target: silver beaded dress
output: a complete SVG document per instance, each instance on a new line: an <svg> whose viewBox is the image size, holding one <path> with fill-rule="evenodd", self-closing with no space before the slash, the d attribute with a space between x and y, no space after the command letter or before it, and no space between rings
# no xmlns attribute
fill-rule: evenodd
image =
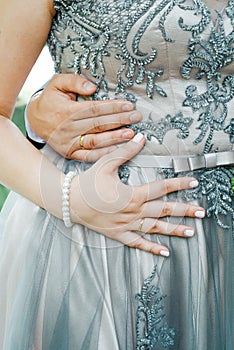
<svg viewBox="0 0 234 350"><path fill-rule="evenodd" d="M80 225L66 228L62 222L27 200L11 193L0 215L0 350L163 350L234 350L234 213L231 180L234 175L233 160L234 124L234 0L54 0L56 12L48 39L48 43L57 73L81 73L97 85L97 91L92 99L128 99L144 114L142 122L128 126L146 135L146 145L137 157L119 169L119 176L124 183L131 185L177 176L195 176L199 182L198 188L169 195L165 200L195 203L204 207L207 215L203 220L180 218L180 222L195 226L196 234L192 239L146 234L146 238L161 242L169 247L171 254L169 258L160 257L124 246ZM45 154L65 172L74 169L84 171L90 164L65 160L46 145Z"/></svg>

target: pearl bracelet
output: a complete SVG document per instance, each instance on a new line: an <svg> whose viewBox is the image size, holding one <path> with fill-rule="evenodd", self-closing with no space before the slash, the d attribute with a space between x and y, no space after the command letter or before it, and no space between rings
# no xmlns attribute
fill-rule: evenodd
<svg viewBox="0 0 234 350"><path fill-rule="evenodd" d="M62 189L62 209L63 219L65 226L69 228L73 225L70 218L70 207L69 202L70 192L70 188L72 179L76 176L76 172L72 171L71 171L67 173L65 177Z"/></svg>

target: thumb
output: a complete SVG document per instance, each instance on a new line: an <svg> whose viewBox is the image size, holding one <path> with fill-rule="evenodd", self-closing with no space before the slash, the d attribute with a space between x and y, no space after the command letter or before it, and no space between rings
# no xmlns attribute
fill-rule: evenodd
<svg viewBox="0 0 234 350"><path fill-rule="evenodd" d="M105 158L105 162L114 171L118 169L120 165L124 164L127 161L134 157L143 147L146 141L145 137L143 134L139 133L137 134L136 134L132 140L119 147L118 148L102 158Z"/></svg>
<svg viewBox="0 0 234 350"><path fill-rule="evenodd" d="M56 74L51 80L48 85L55 88L56 89L61 91L66 92L76 93L82 95L89 95L93 94L96 90L96 85L91 82L82 76L78 74Z"/></svg>

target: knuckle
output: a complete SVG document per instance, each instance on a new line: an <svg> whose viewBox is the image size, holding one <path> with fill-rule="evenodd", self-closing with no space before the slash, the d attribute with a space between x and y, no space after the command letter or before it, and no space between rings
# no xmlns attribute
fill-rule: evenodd
<svg viewBox="0 0 234 350"><path fill-rule="evenodd" d="M62 110L58 109L59 110L55 110L53 116L54 114L53 122L54 120L54 126L56 127L60 126L62 127L64 123L65 125L66 118Z"/></svg>
<svg viewBox="0 0 234 350"><path fill-rule="evenodd" d="M156 219L150 229L150 231L159 232L160 232L161 228L160 227L160 221Z"/></svg>
<svg viewBox="0 0 234 350"><path fill-rule="evenodd" d="M91 149L95 148L96 144L96 143L93 136L89 136L87 134L85 138L84 136L84 147L90 149Z"/></svg>
<svg viewBox="0 0 234 350"><path fill-rule="evenodd" d="M100 111L100 108L97 102L98 101L91 101L90 104L90 111L93 116L95 116L99 115Z"/></svg>
<svg viewBox="0 0 234 350"><path fill-rule="evenodd" d="M137 238L137 240L133 242L133 247L135 247L137 249L144 250L144 246L143 242L144 242L141 238L140 236L138 240Z"/></svg>
<svg viewBox="0 0 234 350"><path fill-rule="evenodd" d="M178 180L177 178L171 178L173 179L169 179L165 180L165 186L166 192L170 192L175 191L179 189L179 185ZM180 183L180 180L179 181Z"/></svg>
<svg viewBox="0 0 234 350"><path fill-rule="evenodd" d="M102 122L98 119L94 119L93 122L93 127L96 132L100 132L104 131L104 126Z"/></svg>
<svg viewBox="0 0 234 350"><path fill-rule="evenodd" d="M141 197L140 193L137 193L133 191L131 199L131 205L136 208L140 208L140 204L142 203L142 195Z"/></svg>
<svg viewBox="0 0 234 350"><path fill-rule="evenodd" d="M171 209L169 205L167 204L169 203L165 203L162 208L162 214L161 212L162 216L169 216L171 213Z"/></svg>

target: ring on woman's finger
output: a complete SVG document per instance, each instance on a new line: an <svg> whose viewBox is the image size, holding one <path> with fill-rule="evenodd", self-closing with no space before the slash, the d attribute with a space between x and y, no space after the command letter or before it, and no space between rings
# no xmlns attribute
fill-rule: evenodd
<svg viewBox="0 0 234 350"><path fill-rule="evenodd" d="M83 142L84 144L84 139L85 135L81 135L79 138L79 145L81 149L84 149L85 148Z"/></svg>
<svg viewBox="0 0 234 350"><path fill-rule="evenodd" d="M144 224L144 219L143 217L140 221L138 228L138 230L136 231L142 232L143 222Z"/></svg>

